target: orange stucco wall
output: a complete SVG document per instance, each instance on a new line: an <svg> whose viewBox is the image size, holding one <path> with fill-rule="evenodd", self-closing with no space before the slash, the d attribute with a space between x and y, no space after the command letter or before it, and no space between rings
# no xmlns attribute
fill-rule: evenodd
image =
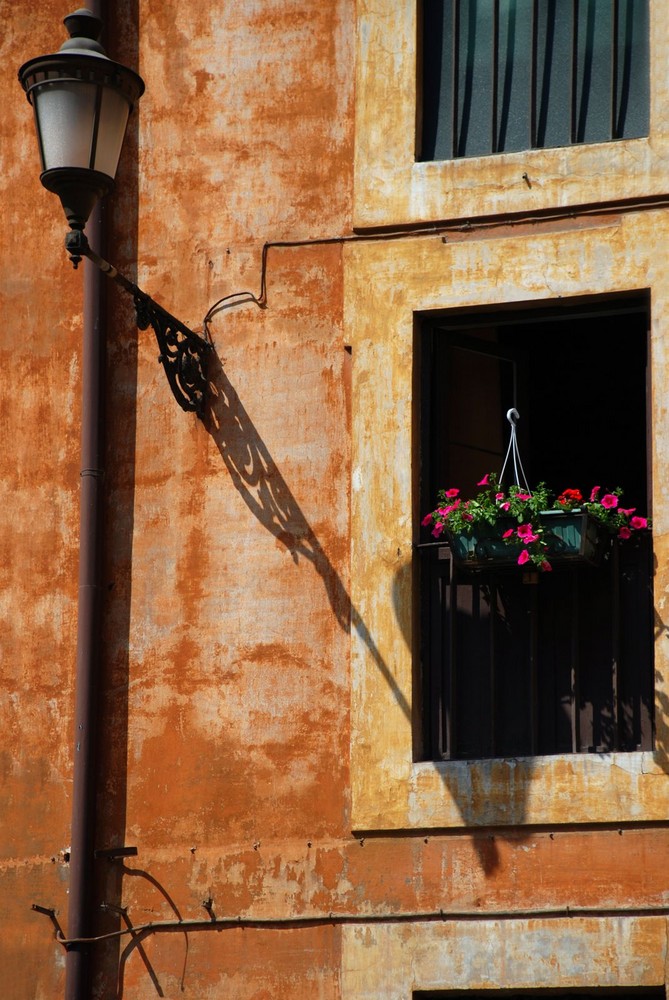
<svg viewBox="0 0 669 1000"><path fill-rule="evenodd" d="M115 194L107 206L110 259L194 330L215 301L234 292L260 293L262 247L267 242L305 242L267 252L266 309L248 301L218 310L211 323L215 352L206 420L182 413L168 391L151 331L137 332L131 302L109 288L104 590L98 737L97 847L137 846L137 858L97 864L96 902L125 908L133 926L155 921L207 920L206 899L216 916L261 920L364 915L547 913L569 907L609 913L666 904L669 839L664 823L523 829L352 831L349 750L351 735L350 596L351 338L345 324L344 250L329 239L353 232L356 7L354 0L110 1L109 54L139 70L148 88L131 123ZM5 27L1 40L0 193L4 223L0 232L1 495L5 517L0 539L0 761L0 945L7 997L22 1000L51 1000L63 994L65 955L49 919L30 905L52 906L66 931L76 642L82 274L71 269L61 248L65 225L58 201L40 187L30 110L15 79L20 62L61 44L60 20L74 6L59 0L0 5ZM341 976L343 931L335 920L314 925L172 929L147 935L140 944L125 935L94 946L94 997L192 997L198 1000L337 1000L355 995ZM99 910L92 934L126 927L116 910ZM364 632L366 608L359 607L355 628Z"/></svg>

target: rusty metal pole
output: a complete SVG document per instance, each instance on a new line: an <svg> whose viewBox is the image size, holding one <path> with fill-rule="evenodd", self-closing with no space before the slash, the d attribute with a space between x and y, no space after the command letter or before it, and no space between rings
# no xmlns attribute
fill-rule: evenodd
<svg viewBox="0 0 669 1000"><path fill-rule="evenodd" d="M82 397L79 576L77 654L75 689L75 717L68 938L91 936L94 835L95 831L95 797L97 678L99 666L100 600L100 525L103 483L102 453L103 445L104 334L101 303L103 275L87 261L84 280L84 308L82 362ZM89 997L90 945L71 945L66 960L66 1000L84 1000ZM101 223L99 210L89 223L89 234L94 245L99 245Z"/></svg>
<svg viewBox="0 0 669 1000"><path fill-rule="evenodd" d="M97 268L86 261L84 277L84 304L82 350L80 529L77 653L75 685L75 715L68 921L68 938L90 937L92 933L95 819L95 798L97 682L100 655L101 555L100 549L103 478L105 339L103 297L103 277ZM89 1000L91 984L91 944L68 946L66 958L65 1000ZM102 209L98 203L88 224L89 241L100 251L103 232ZM103 0L89 0L87 8L102 18Z"/></svg>

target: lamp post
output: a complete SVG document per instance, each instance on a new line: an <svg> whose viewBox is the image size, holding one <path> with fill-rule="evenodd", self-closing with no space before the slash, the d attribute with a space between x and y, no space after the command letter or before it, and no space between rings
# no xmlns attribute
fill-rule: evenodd
<svg viewBox="0 0 669 1000"><path fill-rule="evenodd" d="M95 201L113 190L116 171L129 116L135 103L144 91L144 82L135 72L109 59L98 40L102 26L101 19L88 9L79 9L63 20L71 36L56 53L35 58L23 64L19 71L19 79L33 108L42 167L41 183L59 196L71 230L66 237L65 244L74 267L84 256L133 297L140 329L153 328L160 349L159 360L163 365L173 394L181 407L203 417L207 388L206 361L211 345L166 311L148 295L90 248L84 229Z"/></svg>
<svg viewBox="0 0 669 1000"><path fill-rule="evenodd" d="M212 345L175 318L92 249L83 230L97 200L113 190L115 174L130 113L145 88L138 74L108 58L98 40L103 21L89 9L79 9L64 19L70 36L57 53L29 60L19 69L19 80L34 111L42 169L41 184L59 196L70 227L65 243L75 269L83 256L98 270L87 272L83 330L81 470L78 621L74 711L75 731L72 790L72 816L65 993L66 1000L88 1000L90 992L95 833L95 772L96 688L99 665L101 585L100 529L102 478L102 358L101 315L91 279L101 272L133 296L139 328L152 327L159 343L160 355L172 392L181 407L203 417L207 390L206 361ZM114 848L114 858L128 852L128 847Z"/></svg>

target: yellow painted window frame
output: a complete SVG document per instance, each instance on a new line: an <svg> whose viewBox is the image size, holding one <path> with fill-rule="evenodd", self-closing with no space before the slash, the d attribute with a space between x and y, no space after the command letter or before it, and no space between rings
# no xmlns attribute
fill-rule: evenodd
<svg viewBox="0 0 669 1000"><path fill-rule="evenodd" d="M580 204L660 195L666 193L666 163L669 156L669 7L665 0L650 0L651 48L650 134L647 138L444 161L415 162L417 99L417 36L418 0L357 0L354 224L360 228L477 217L505 213L521 214Z"/></svg>
<svg viewBox="0 0 669 1000"><path fill-rule="evenodd" d="M669 581L666 552L669 513L669 409L664 404L669 386L669 353L664 349L669 325L669 261L657 248L669 232L669 209L655 209L580 221L579 225L548 223L529 227L525 234L511 236L492 230L448 243L438 236L349 244L345 250L345 323L353 348L352 412L353 430L351 591L352 597L352 827L363 830L664 820L669 813ZM414 581L412 545L420 512L415 510L414 329L416 315L464 306L495 305L647 289L651 292L650 358L652 377L652 511L654 520L656 647L656 748L653 752L570 755L479 761L415 762L413 758Z"/></svg>

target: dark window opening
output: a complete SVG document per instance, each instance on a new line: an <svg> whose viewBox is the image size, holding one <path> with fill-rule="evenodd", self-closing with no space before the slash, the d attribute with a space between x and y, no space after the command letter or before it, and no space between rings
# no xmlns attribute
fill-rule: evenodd
<svg viewBox="0 0 669 1000"><path fill-rule="evenodd" d="M422 98L418 143L420 160L438 160L648 136L649 124L649 0L423 0L419 88Z"/></svg>
<svg viewBox="0 0 669 1000"><path fill-rule="evenodd" d="M614 546L600 566L564 566L549 574L527 574L519 570L467 572L453 564L447 544L434 543L428 528L422 528L418 550L422 729L419 754L425 759L454 759L651 749L653 744L653 666L652 539L650 533ZM531 487L544 480L556 494L569 487L588 492L595 486L624 489L624 504L649 514L647 388L648 297L643 295L500 312L454 312L422 326L418 346L421 373L419 515L435 508L438 489L456 487L470 497L484 472L500 472L508 437L507 409L514 405L522 415L518 427L523 464Z"/></svg>
<svg viewBox="0 0 669 1000"><path fill-rule="evenodd" d="M615 988L571 989L527 989L516 991L509 990L461 991L413 991L413 1000L530 1000L534 997L538 1000L615 1000L638 1000L643 997L655 1000L661 1000L665 995L664 987L613 987Z"/></svg>

